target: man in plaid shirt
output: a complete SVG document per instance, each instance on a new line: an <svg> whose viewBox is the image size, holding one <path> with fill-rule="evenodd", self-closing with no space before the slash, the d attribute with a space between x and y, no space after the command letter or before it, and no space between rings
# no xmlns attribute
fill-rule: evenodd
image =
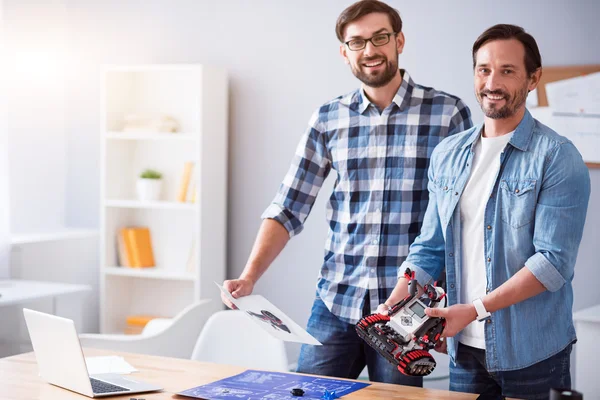
<svg viewBox="0 0 600 400"><path fill-rule="evenodd" d="M427 171L432 150L446 136L466 130L472 126L469 108L457 97L414 83L407 71L398 69L398 55L402 52L405 41L399 12L377 0L362 0L348 7L338 18L336 29L342 56L354 74L363 84L361 88L324 104L313 115L298 147L290 169L272 203L262 215L263 221L255 244L246 266L239 279L225 281L223 286L236 298L250 294L255 284L293 235L300 233L323 182L333 168L337 173L337 179L327 206L329 229L323 264L317 284L317 294L307 329L323 346L303 345L298 363L298 372L356 379L366 364L372 381L422 386L422 378L404 376L358 337L354 327L361 317L375 311L390 295L397 282L398 268L406 258L410 244L418 236L428 202Z"/></svg>

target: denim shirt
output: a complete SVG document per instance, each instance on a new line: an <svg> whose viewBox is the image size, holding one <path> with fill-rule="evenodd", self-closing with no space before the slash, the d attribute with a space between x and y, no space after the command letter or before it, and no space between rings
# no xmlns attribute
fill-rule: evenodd
<svg viewBox="0 0 600 400"><path fill-rule="evenodd" d="M589 173L580 154L571 142L536 120L527 111L500 157L501 165L491 192L481 194L487 201L482 229L488 293L496 289L525 266L548 289L540 294L506 308L497 311L485 322L486 360L489 372L521 369L546 359L559 352L576 339L572 318L573 289L572 282L577 254L582 235L590 193ZM434 149L429 170L429 202L420 234L411 246L409 255L399 270L399 277L407 267L413 268L420 285L433 281L446 268L448 305L461 304L461 258L460 209L457 205L470 175L474 154L474 143L481 133L482 124L444 140ZM448 350L451 360L455 363L458 341L454 338L448 338Z"/></svg>

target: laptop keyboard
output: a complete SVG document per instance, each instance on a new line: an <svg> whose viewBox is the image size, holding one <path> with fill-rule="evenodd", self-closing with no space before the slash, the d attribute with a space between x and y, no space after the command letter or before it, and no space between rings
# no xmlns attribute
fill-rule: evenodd
<svg viewBox="0 0 600 400"><path fill-rule="evenodd" d="M92 385L93 393L97 394L117 392L125 392L130 391L130 389L115 385L102 381L92 378L90 380Z"/></svg>

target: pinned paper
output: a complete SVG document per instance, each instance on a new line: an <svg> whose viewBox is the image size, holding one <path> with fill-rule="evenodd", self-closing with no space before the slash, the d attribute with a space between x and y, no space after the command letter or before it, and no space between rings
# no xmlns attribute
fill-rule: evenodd
<svg viewBox="0 0 600 400"><path fill-rule="evenodd" d="M551 82L545 85L549 105L555 114L571 114L575 115L582 114L593 116L600 117L600 72L593 74Z"/></svg>

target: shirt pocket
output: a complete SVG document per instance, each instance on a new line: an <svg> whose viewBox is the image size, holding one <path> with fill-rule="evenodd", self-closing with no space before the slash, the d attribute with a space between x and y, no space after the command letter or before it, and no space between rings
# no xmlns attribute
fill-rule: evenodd
<svg viewBox="0 0 600 400"><path fill-rule="evenodd" d="M447 226L451 218L452 214L452 206L454 192L455 178L451 177L439 177L434 180L434 184L436 188L436 196L438 212L441 221L443 226Z"/></svg>
<svg viewBox="0 0 600 400"><path fill-rule="evenodd" d="M519 180L506 180L502 179L500 183L500 191L502 206L501 215L502 221L517 229L529 224L535 219L535 209L537 198L535 189L536 185L536 180L531 179Z"/></svg>

